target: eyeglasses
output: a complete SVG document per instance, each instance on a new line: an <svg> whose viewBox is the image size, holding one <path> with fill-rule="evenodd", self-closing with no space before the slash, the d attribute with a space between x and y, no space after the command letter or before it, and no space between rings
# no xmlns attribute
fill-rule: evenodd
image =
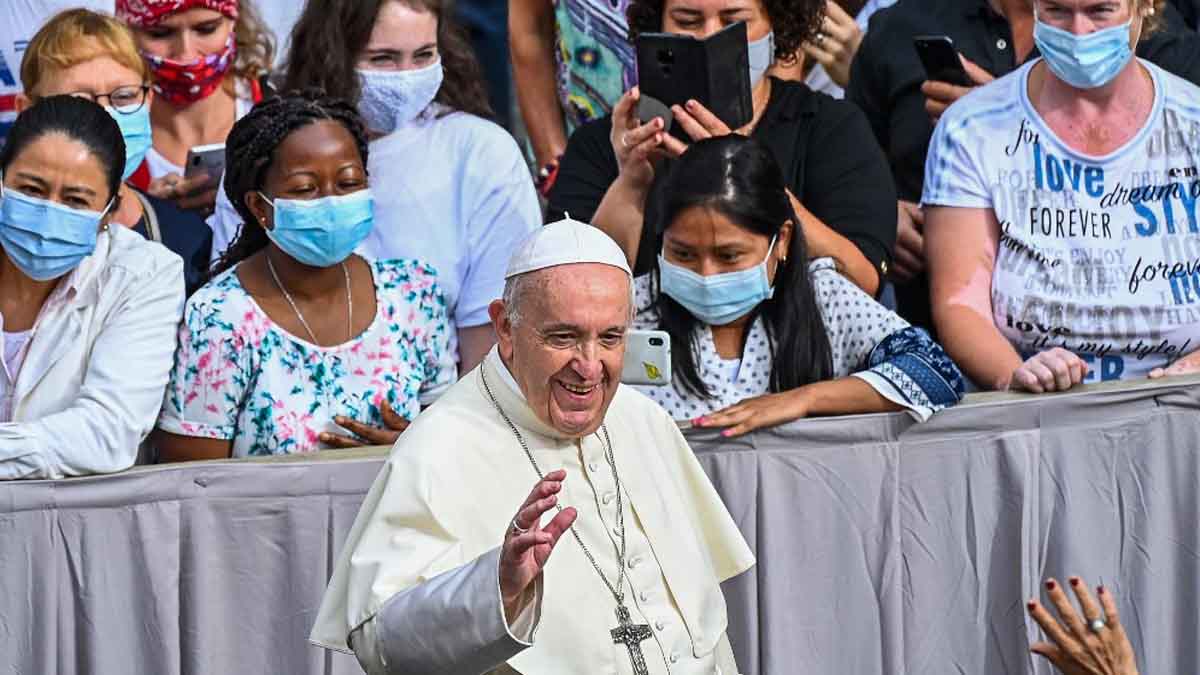
<svg viewBox="0 0 1200 675"><path fill-rule="evenodd" d="M121 87L107 94L93 94L86 92L77 92L70 95L90 100L103 106L106 99L109 106L121 114L133 114L139 112L145 103L150 86L144 85Z"/></svg>

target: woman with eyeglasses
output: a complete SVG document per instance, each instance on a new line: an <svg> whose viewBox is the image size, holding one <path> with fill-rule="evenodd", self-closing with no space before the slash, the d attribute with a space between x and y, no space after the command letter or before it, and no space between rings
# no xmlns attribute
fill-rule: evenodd
<svg viewBox="0 0 1200 675"><path fill-rule="evenodd" d="M213 210L220 176L201 173L187 178L184 166L191 148L223 144L235 121L245 115L264 95L263 81L272 63L273 39L251 3L238 0L116 0L115 15L131 28L138 47L149 68L155 93L150 112L155 137L144 164L132 177L133 184L157 196L176 202L182 208L209 214Z"/></svg>
<svg viewBox="0 0 1200 675"><path fill-rule="evenodd" d="M41 98L64 94L89 99L104 107L119 125L125 142L126 154L119 191L120 205L112 215L112 223L132 229L148 239L160 242L184 259L186 287L189 294L202 284L208 267L213 234L197 214L179 209L172 202L152 196L135 188L127 182L142 163L152 143L150 110L155 96L149 84L149 72L127 28L116 19L85 9L71 9L56 15L41 28L27 46L21 66L22 85L25 93L17 96L17 111L26 109Z"/></svg>
<svg viewBox="0 0 1200 675"><path fill-rule="evenodd" d="M174 337L184 303L183 267L177 255L112 222L123 206L120 187L127 157L120 129L106 110L80 97L52 96L41 98L19 115L0 153L0 475L2 479L47 479L120 471L134 464L140 442L152 428L161 405L176 343Z"/></svg>

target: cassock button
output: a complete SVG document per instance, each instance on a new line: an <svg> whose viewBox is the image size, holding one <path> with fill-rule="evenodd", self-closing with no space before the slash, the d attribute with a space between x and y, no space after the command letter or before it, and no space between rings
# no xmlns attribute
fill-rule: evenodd
<svg viewBox="0 0 1200 675"><path fill-rule="evenodd" d="M615 498L615 492L609 492L602 496L602 501L604 505L609 505Z"/></svg>
<svg viewBox="0 0 1200 675"><path fill-rule="evenodd" d="M676 652L671 654L669 658L670 662L674 664L678 662L680 658L680 655Z"/></svg>
<svg viewBox="0 0 1200 675"><path fill-rule="evenodd" d="M642 602L647 602L649 597L647 593L644 591L640 592L639 597Z"/></svg>
<svg viewBox="0 0 1200 675"><path fill-rule="evenodd" d="M599 465L595 462L588 463L588 468L591 473L596 473L599 469Z"/></svg>
<svg viewBox="0 0 1200 675"><path fill-rule="evenodd" d="M641 557L632 557L627 564L630 569L636 569L641 563Z"/></svg>
<svg viewBox="0 0 1200 675"><path fill-rule="evenodd" d="M665 623L661 620L655 621L655 629L660 632L665 631Z"/></svg>

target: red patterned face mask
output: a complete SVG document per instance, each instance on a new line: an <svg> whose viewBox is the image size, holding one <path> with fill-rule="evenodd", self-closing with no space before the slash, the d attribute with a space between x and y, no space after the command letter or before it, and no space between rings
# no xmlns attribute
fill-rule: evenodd
<svg viewBox="0 0 1200 675"><path fill-rule="evenodd" d="M183 63L147 54L143 54L152 74L155 92L176 107L186 107L211 95L221 84L234 62L236 51L235 35L231 32L224 47L221 52L203 56L191 62Z"/></svg>

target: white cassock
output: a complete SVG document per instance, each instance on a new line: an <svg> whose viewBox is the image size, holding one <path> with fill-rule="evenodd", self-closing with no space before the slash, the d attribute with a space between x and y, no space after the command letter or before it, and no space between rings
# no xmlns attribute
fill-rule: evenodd
<svg viewBox="0 0 1200 675"><path fill-rule="evenodd" d="M346 651L352 631L355 652L368 672L408 675L506 673L529 675L630 675L633 671L627 647L614 643L610 633L617 625L614 598L569 532L563 535L519 618L506 625L498 582L500 547L514 515L538 481L538 474L483 388L482 370L495 398L522 434L543 471L566 470L559 502L580 512L574 527L611 582L617 578L617 490L599 432L579 441L564 438L535 417L494 348L481 367L456 384L403 434L364 501L328 588L310 639L320 646ZM606 416L622 492L627 543L625 594L634 623L651 626L653 636L641 644L650 674L735 675L737 671L726 633L727 615L720 582L744 572L755 563L750 550L672 419L658 406L629 387L620 386Z"/></svg>

